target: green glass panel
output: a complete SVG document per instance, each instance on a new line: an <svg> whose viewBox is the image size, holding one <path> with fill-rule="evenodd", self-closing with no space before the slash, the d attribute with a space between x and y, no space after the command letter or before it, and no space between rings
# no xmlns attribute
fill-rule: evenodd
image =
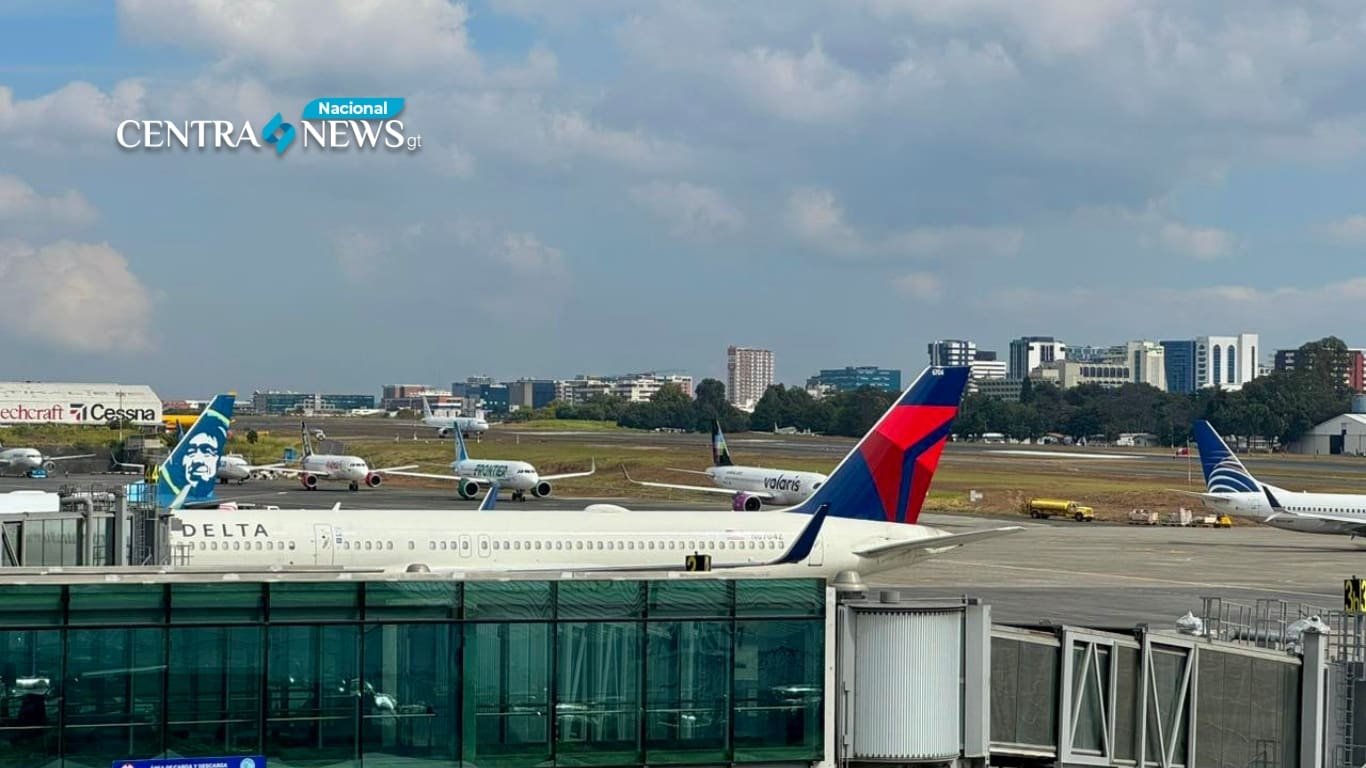
<svg viewBox="0 0 1366 768"><path fill-rule="evenodd" d="M62 656L61 632L57 630L0 630L0 768L30 768L34 766L55 765L58 757L58 734Z"/></svg>
<svg viewBox="0 0 1366 768"><path fill-rule="evenodd" d="M119 756L113 759L155 756L161 751L161 719L165 703L162 694L166 671L164 652L164 630L157 628L125 629L68 629L64 694L65 698L64 736L67 766L109 766L111 753Z"/></svg>
<svg viewBox="0 0 1366 768"><path fill-rule="evenodd" d="M819 620L752 620L736 622L734 658L734 730L736 762L812 761L821 759L823 753L824 623Z"/></svg>
<svg viewBox="0 0 1366 768"><path fill-rule="evenodd" d="M644 581L595 581L564 581L557 585L557 616L560 620L571 619L623 619L644 617Z"/></svg>
<svg viewBox="0 0 1366 768"><path fill-rule="evenodd" d="M792 617L803 616L819 617L824 615L825 601L825 591L823 581L816 579L748 579L735 582L735 613L737 617L776 616Z"/></svg>
<svg viewBox="0 0 1366 768"><path fill-rule="evenodd" d="M257 626L230 626L226 627L176 628L169 630L170 647L167 684L167 723L166 748L169 755L184 756L255 754L260 752L260 726L263 678L264 628Z"/></svg>
<svg viewBox="0 0 1366 768"><path fill-rule="evenodd" d="M457 702L460 690L457 647L459 628L449 624L424 623L420 624L371 624L363 632L363 683L361 697L361 749L365 768L404 768L415 765L453 765L459 757Z"/></svg>
<svg viewBox="0 0 1366 768"><path fill-rule="evenodd" d="M728 738L730 723L729 677L724 671L731 668L731 627L729 621L662 621L648 623L645 695L646 706L644 730L647 762L651 764L728 762L731 754Z"/></svg>
<svg viewBox="0 0 1366 768"><path fill-rule="evenodd" d="M22 626L59 626L63 623L62 608L62 586L5 585L0 587L0 627L12 628Z"/></svg>
<svg viewBox="0 0 1366 768"><path fill-rule="evenodd" d="M161 623L165 621L164 602L165 586L158 584L81 584L69 586L69 623L73 625L103 624L118 625Z"/></svg>
<svg viewBox="0 0 1366 768"><path fill-rule="evenodd" d="M259 583L214 583L210 584L171 584L171 623L226 623L259 622L264 618L263 601L264 585Z"/></svg>
<svg viewBox="0 0 1366 768"><path fill-rule="evenodd" d="M449 619L458 618L460 614L460 584L456 582L438 581L399 581L395 582L366 582L365 587L366 620L439 619Z"/></svg>
<svg viewBox="0 0 1366 768"><path fill-rule="evenodd" d="M552 661L551 625L547 623L481 623L465 625L463 758L466 763L484 768L522 768L549 765L551 761L550 680Z"/></svg>
<svg viewBox="0 0 1366 768"><path fill-rule="evenodd" d="M635 765L644 762L640 734L642 707L640 684L642 656L643 625L635 622L596 623L564 623L557 626L557 649L555 719L556 763L561 766Z"/></svg>
<svg viewBox="0 0 1366 768"><path fill-rule="evenodd" d="M465 584L465 615L467 619L513 620L518 619L548 619L552 617L551 583L542 581L472 581Z"/></svg>
<svg viewBox="0 0 1366 768"><path fill-rule="evenodd" d="M357 627L338 625L289 625L268 628L266 718L263 748L272 768L319 768L323 766L351 766L357 753L357 725L361 693L358 664L359 640Z"/></svg>
<svg viewBox="0 0 1366 768"><path fill-rule="evenodd" d="M354 620L359 618L358 601L358 584L342 582L322 583L269 583L269 608L271 621L305 621Z"/></svg>
<svg viewBox="0 0 1366 768"><path fill-rule="evenodd" d="M721 618L730 616L733 602L732 589L733 582L722 580L679 579L653 581L649 583L649 600L648 615L653 618L709 617Z"/></svg>
<svg viewBox="0 0 1366 768"><path fill-rule="evenodd" d="M112 754L120 755L116 760L157 758L161 756L161 728L157 725L76 726L71 724L64 730L65 756L61 764L65 768L109 768L112 762L108 756Z"/></svg>

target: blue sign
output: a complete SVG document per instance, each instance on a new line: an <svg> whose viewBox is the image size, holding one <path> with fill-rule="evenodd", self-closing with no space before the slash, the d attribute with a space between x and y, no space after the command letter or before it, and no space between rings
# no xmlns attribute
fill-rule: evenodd
<svg viewBox="0 0 1366 768"><path fill-rule="evenodd" d="M29 471L29 476L34 479L43 479L48 477L46 469L42 468L36 468Z"/></svg>
<svg viewBox="0 0 1366 768"><path fill-rule="evenodd" d="M207 758L201 757L189 757L114 761L110 768L267 768L264 756L252 756L220 757Z"/></svg>

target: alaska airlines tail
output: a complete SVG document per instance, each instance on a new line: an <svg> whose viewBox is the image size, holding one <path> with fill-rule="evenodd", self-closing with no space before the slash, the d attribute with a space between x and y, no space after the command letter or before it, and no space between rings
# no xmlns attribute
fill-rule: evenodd
<svg viewBox="0 0 1366 768"><path fill-rule="evenodd" d="M464 461L470 458L467 451L462 432L463 430L457 426L452 429L454 437L454 441L456 457L456 461Z"/></svg>
<svg viewBox="0 0 1366 768"><path fill-rule="evenodd" d="M214 397L189 430L185 432L167 458L157 469L156 476L158 506L168 507L180 497L182 503L213 501L219 460L225 452L230 422L236 397L229 394L221 394Z"/></svg>
<svg viewBox="0 0 1366 768"><path fill-rule="evenodd" d="M1225 493L1259 492L1262 488L1207 420L1199 420L1194 423L1193 428L1208 493Z"/></svg>
<svg viewBox="0 0 1366 768"><path fill-rule="evenodd" d="M793 511L812 514L828 503L830 516L885 522L916 523L967 383L969 368L964 366L926 368L837 467L824 484Z"/></svg>
<svg viewBox="0 0 1366 768"><path fill-rule="evenodd" d="M732 466L733 462L729 453L720 425L719 420L715 420L713 425L712 440L713 466Z"/></svg>

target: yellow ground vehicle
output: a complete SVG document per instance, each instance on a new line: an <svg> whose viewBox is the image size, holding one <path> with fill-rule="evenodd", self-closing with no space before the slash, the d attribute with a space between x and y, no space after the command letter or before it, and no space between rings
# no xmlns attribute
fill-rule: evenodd
<svg viewBox="0 0 1366 768"><path fill-rule="evenodd" d="M1037 519L1046 519L1056 515L1071 518L1079 522L1089 522L1094 521L1094 511L1092 507L1078 504L1075 500L1043 499L1036 498L1029 500L1022 505L1022 511Z"/></svg>

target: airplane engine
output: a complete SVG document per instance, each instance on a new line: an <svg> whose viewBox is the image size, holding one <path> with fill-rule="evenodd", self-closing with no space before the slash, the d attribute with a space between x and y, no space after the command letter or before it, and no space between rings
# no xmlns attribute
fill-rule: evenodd
<svg viewBox="0 0 1366 768"><path fill-rule="evenodd" d="M318 483L318 478L316 475L308 474L303 474L299 476L301 485L308 490L316 490Z"/></svg>
<svg viewBox="0 0 1366 768"><path fill-rule="evenodd" d="M377 487L381 485L382 481L382 474L371 472L366 475L365 484L369 487Z"/></svg>
<svg viewBox="0 0 1366 768"><path fill-rule="evenodd" d="M733 511L759 511L762 506L762 499L758 496L742 492L736 494L733 498Z"/></svg>
<svg viewBox="0 0 1366 768"><path fill-rule="evenodd" d="M461 479L458 483L457 488L459 495L464 499L469 499L475 497L478 493L479 487L477 481L470 479Z"/></svg>
<svg viewBox="0 0 1366 768"><path fill-rule="evenodd" d="M444 427L438 428L438 436L441 438L446 438L451 437L453 432L452 428Z"/></svg>
<svg viewBox="0 0 1366 768"><path fill-rule="evenodd" d="M538 497L547 497L551 495L552 490L551 485L549 482L542 480L536 484L532 490L533 496Z"/></svg>
<svg viewBox="0 0 1366 768"><path fill-rule="evenodd" d="M55 471L56 467L56 463L53 461L45 461L42 466L44 470L50 474Z"/></svg>

